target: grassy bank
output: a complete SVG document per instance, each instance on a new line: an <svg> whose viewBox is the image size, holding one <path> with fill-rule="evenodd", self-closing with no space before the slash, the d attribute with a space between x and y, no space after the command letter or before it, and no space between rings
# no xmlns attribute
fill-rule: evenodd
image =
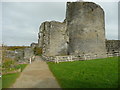
<svg viewBox="0 0 120 90"><path fill-rule="evenodd" d="M62 88L116 88L118 85L118 57L114 57L110 58L100 59L85 61L79 61L69 62L65 62L57 64L50 62L48 64L51 71L52 71L59 83Z"/></svg>
<svg viewBox="0 0 120 90"><path fill-rule="evenodd" d="M6 74L2 76L2 88L8 88L15 82L18 77L19 77L20 73L13 73L11 74ZM20 67L22 72L23 70L27 65L28 64L26 64L21 64L19 65L15 68L20 69Z"/></svg>
<svg viewBox="0 0 120 90"><path fill-rule="evenodd" d="M25 70L23 69L28 65L26 64L20 64L16 66L16 70L17 69L21 68L21 71Z"/></svg>
<svg viewBox="0 0 120 90"><path fill-rule="evenodd" d="M9 74L3 75L2 80L2 88L7 88L11 86L16 80L19 76L21 74L19 73L11 73L13 74Z"/></svg>
<svg viewBox="0 0 120 90"><path fill-rule="evenodd" d="M0 77L0 90L2 89L2 79Z"/></svg>

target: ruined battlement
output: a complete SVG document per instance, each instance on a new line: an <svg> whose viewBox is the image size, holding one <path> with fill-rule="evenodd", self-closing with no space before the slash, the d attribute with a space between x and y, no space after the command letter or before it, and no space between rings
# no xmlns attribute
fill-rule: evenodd
<svg viewBox="0 0 120 90"><path fill-rule="evenodd" d="M70 55L74 55L89 54L97 54L100 58L105 57L106 57L106 53L105 38L105 31L104 16L104 12L99 5L96 4L91 2L69 2L71 3L67 3L66 19L67 21L67 30L69 33L69 42L68 51Z"/></svg>
<svg viewBox="0 0 120 90"><path fill-rule="evenodd" d="M90 58L103 58L107 57L107 53L111 48L109 44L111 44L108 40L106 43L105 36L105 27L104 12L102 8L98 5L92 2L67 2L66 17L64 21L63 22L51 21L47 21L42 23L39 29L38 38L39 36L38 43L38 47L42 48L42 55L46 57L64 56L68 56L68 59L71 55L73 56L82 57L85 55ZM115 47L116 49L116 46Z"/></svg>
<svg viewBox="0 0 120 90"><path fill-rule="evenodd" d="M45 55L49 56L62 55L62 54L67 55L67 46L66 41L67 39L65 35L66 35L66 23L63 23L55 21L50 21L52 22L46 22L42 23L41 27L40 25L39 41L39 47L43 48L43 52L41 52Z"/></svg>
<svg viewBox="0 0 120 90"><path fill-rule="evenodd" d="M108 53L117 53L118 52L119 54L120 50L120 40L106 40L106 48Z"/></svg>

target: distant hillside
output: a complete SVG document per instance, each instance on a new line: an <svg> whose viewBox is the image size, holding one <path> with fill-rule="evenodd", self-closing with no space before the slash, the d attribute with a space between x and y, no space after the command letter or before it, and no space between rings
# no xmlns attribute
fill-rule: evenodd
<svg viewBox="0 0 120 90"><path fill-rule="evenodd" d="M31 46L2 46L4 47L8 50L14 50L12 51L19 49L29 48Z"/></svg>

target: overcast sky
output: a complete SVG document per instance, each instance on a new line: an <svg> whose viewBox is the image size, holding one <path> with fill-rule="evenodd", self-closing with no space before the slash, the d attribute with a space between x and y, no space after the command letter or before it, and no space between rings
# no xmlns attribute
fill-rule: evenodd
<svg viewBox="0 0 120 90"><path fill-rule="evenodd" d="M65 19L66 7L66 2L2 2L2 22L1 21L0 24L2 23L2 38L4 44L9 45L29 45L33 42L37 42L38 38L39 27L42 22L46 21L50 21L54 20L57 21L61 21L61 22ZM108 39L118 39L118 3L116 2L99 2L98 4L104 9L105 13L106 37ZM0 5L0 11L1 9L1 3Z"/></svg>

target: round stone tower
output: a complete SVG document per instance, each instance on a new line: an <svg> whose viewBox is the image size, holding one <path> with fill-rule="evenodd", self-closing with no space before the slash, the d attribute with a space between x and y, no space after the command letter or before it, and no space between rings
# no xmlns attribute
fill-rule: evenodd
<svg viewBox="0 0 120 90"><path fill-rule="evenodd" d="M95 55L99 58L101 58L106 57L106 53L105 38L105 28L104 13L103 9L98 5L94 3L90 2L68 2L67 5L66 21L67 23L67 30L69 33L69 42L68 53L71 55L79 55L84 54Z"/></svg>

